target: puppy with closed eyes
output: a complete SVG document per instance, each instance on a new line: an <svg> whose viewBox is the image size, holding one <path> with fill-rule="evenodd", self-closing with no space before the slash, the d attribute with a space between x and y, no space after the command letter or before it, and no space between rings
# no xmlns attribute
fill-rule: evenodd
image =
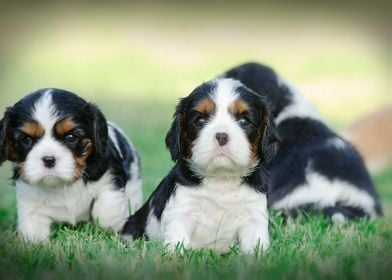
<svg viewBox="0 0 392 280"><path fill-rule="evenodd" d="M166 145L175 164L169 174L164 178L145 204L134 215L130 216L123 229L123 235L138 238L144 236L150 239L162 239L172 251L178 243L187 248L208 248L221 252L227 252L232 245L237 244L243 253L252 253L256 249L266 249L269 244L267 202L266 198L267 184L266 164L276 153L278 142L275 127L264 99L239 82L231 79L216 79L200 85L188 96L182 99L177 106L172 125L166 137Z"/></svg>
<svg viewBox="0 0 392 280"><path fill-rule="evenodd" d="M140 164L138 154L119 128L108 122L97 107L74 94L60 89L49 88L39 90L24 97L12 107L7 108L3 118L0 122L0 163L7 160L14 163L14 179L16 190L18 229L23 238L29 241L38 242L47 239L50 233L51 224L55 222L67 222L71 224L93 218L104 228L109 228L116 231L120 229L129 215L129 204L132 212L142 205L142 195L140 175Z"/></svg>
<svg viewBox="0 0 392 280"><path fill-rule="evenodd" d="M280 148L276 156L268 165L271 175L268 200L269 207L279 210L293 217L297 216L298 212L305 212L309 214L321 213L339 223L364 217L372 219L382 214L382 209L377 192L361 157L355 148L348 142L335 133L318 114L311 104L297 91L270 68L257 63L247 63L228 70L223 77L239 80L269 102L281 140Z"/></svg>

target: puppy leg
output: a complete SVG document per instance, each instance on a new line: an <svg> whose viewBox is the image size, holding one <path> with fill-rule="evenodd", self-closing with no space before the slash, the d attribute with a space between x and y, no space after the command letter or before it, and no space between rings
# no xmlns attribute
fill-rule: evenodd
<svg viewBox="0 0 392 280"><path fill-rule="evenodd" d="M131 214L135 213L142 205L143 204L143 200L142 183L140 178L137 178L133 179L133 178L126 184L125 188L125 192L129 207L131 211Z"/></svg>
<svg viewBox="0 0 392 280"><path fill-rule="evenodd" d="M111 229L117 232L117 231L121 230L129 215L127 199L126 199L124 191L120 190L106 190L99 195L95 201L92 210L91 214L93 219L98 222L101 227L105 229Z"/></svg>
<svg viewBox="0 0 392 280"><path fill-rule="evenodd" d="M268 220L268 214L266 210L262 215L252 218L239 229L239 245L242 252L247 254L251 254L255 253L255 250L261 251L265 251L269 246Z"/></svg>
<svg viewBox="0 0 392 280"><path fill-rule="evenodd" d="M184 215L181 215L168 221L163 225L164 229L163 230L164 242L168 250L172 252L175 251L176 247L181 244L185 248L189 248L191 245L191 241L192 225L191 218Z"/></svg>
<svg viewBox="0 0 392 280"><path fill-rule="evenodd" d="M352 206L350 206L336 205L338 206L326 207L322 210L323 214L327 217L330 217L333 223L338 224L343 224L347 222L349 220L355 220L361 218L370 218L368 214L360 208Z"/></svg>
<svg viewBox="0 0 392 280"><path fill-rule="evenodd" d="M41 242L47 240L50 234L50 229L52 221L49 217L40 214L22 211L18 211L18 230L22 237L26 240L35 243Z"/></svg>

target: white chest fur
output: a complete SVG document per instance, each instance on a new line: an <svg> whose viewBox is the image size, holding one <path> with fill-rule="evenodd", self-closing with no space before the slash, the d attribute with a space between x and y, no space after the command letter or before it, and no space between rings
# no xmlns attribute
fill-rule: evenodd
<svg viewBox="0 0 392 280"><path fill-rule="evenodd" d="M104 175L98 182L85 185L82 179L70 185L51 187L42 187L29 185L21 181L16 181L16 187L18 208L18 212L29 212L42 215L47 216L54 222L66 222L74 224L80 221L84 221L88 220L90 216L89 211L94 198L95 198L106 189L112 187L110 180L110 176Z"/></svg>
<svg viewBox="0 0 392 280"><path fill-rule="evenodd" d="M164 239L166 243L173 244L179 242L183 242L185 246L196 248L204 247L213 249L220 252L227 251L231 245L239 243L242 250L248 252L254 249L259 241L265 249L268 245L268 219L266 198L265 194L260 193L249 187L248 185L242 184L238 181L228 180L204 179L202 185L197 187L186 187L178 185L175 195L170 198L163 213L161 221L161 235ZM248 239L244 244L244 239Z"/></svg>

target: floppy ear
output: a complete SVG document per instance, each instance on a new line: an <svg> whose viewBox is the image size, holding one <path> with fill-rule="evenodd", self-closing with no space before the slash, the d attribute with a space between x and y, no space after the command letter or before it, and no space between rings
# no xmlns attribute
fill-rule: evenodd
<svg viewBox="0 0 392 280"><path fill-rule="evenodd" d="M280 140L276 125L273 121L271 121L269 117L266 117L264 121L265 121L265 124L263 136L261 143L261 150L264 161L267 162L271 160L276 154L279 148Z"/></svg>
<svg viewBox="0 0 392 280"><path fill-rule="evenodd" d="M171 126L166 136L166 146L168 149L171 155L172 160L174 161L178 160L179 155L180 151L180 141L181 127L180 122L178 116L175 116Z"/></svg>
<svg viewBox="0 0 392 280"><path fill-rule="evenodd" d="M6 160L8 159L8 147L9 145L7 137L7 131L9 123L9 111L7 110L4 115L3 119L0 122L0 164Z"/></svg>
<svg viewBox="0 0 392 280"><path fill-rule="evenodd" d="M171 155L172 160L175 161L179 159L181 152L182 147L181 146L181 134L182 130L181 126L182 126L181 122L183 121L182 116L186 109L186 101L185 99L181 99L180 103L177 105L176 110L173 116L173 121L169 130L167 133L165 141L166 142L166 146L169 151Z"/></svg>
<svg viewBox="0 0 392 280"><path fill-rule="evenodd" d="M93 136L94 148L94 154L100 155L104 155L107 149L108 133L107 122L105 118L101 112L96 105L90 103L86 106L89 122L90 129Z"/></svg>
<svg viewBox="0 0 392 280"><path fill-rule="evenodd" d="M107 145L108 141L108 133L107 122L105 118L96 105L88 103L84 109L87 116L89 124L90 129L90 133L93 138L94 149L93 151L87 160L85 170L83 174L85 180L95 181L99 179L105 173L107 169L109 164L109 160L107 160L107 153L108 149Z"/></svg>

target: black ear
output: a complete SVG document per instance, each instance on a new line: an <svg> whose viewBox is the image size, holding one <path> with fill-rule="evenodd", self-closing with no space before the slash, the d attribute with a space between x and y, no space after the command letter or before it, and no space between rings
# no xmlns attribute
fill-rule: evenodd
<svg viewBox="0 0 392 280"><path fill-rule="evenodd" d="M93 151L86 161L86 166L83 174L85 180L91 181L95 181L101 178L106 171L109 165L108 154L107 156L108 148L108 131L107 122L105 118L101 112L98 107L93 104L87 104L83 109L87 116L89 124L90 131L90 135L92 135L94 147Z"/></svg>
<svg viewBox="0 0 392 280"><path fill-rule="evenodd" d="M179 159L181 152L182 147L181 146L181 137L182 127L181 129L183 119L183 115L186 109L186 99L181 99L180 103L177 105L176 110L173 116L173 121L169 130L167 133L166 138L166 146L169 151L171 155L172 160L175 161Z"/></svg>
<svg viewBox="0 0 392 280"><path fill-rule="evenodd" d="M179 121L178 116L175 116L171 126L166 136L166 146L168 149L171 155L172 160L174 161L178 160L179 155L180 151L180 142L181 126Z"/></svg>
<svg viewBox="0 0 392 280"><path fill-rule="evenodd" d="M261 146L261 150L264 161L267 162L271 160L276 154L279 148L280 140L279 134L276 126L274 122L269 119L271 118L265 118L265 125Z"/></svg>
<svg viewBox="0 0 392 280"><path fill-rule="evenodd" d="M0 164L6 160L7 160L8 156L7 147L9 145L7 142L7 133L9 122L9 111L7 110L4 115L3 119L0 122Z"/></svg>
<svg viewBox="0 0 392 280"><path fill-rule="evenodd" d="M108 131L107 122L104 116L97 106L93 104L89 103L86 108L88 116L90 129L93 136L94 148L94 154L99 155L104 155L107 149L108 135Z"/></svg>

